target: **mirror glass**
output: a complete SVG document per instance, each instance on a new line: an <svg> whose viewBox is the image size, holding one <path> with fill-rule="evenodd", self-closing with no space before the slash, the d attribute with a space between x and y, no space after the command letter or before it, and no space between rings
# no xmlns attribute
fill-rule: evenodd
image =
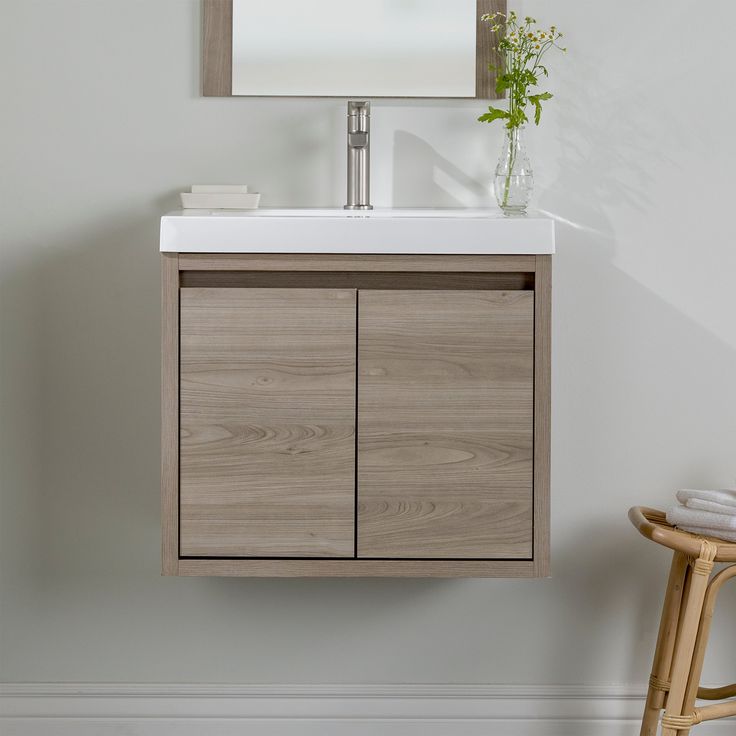
<svg viewBox="0 0 736 736"><path fill-rule="evenodd" d="M232 43L232 95L376 97L474 97L476 92L476 0L318 0L233 0Z"/></svg>

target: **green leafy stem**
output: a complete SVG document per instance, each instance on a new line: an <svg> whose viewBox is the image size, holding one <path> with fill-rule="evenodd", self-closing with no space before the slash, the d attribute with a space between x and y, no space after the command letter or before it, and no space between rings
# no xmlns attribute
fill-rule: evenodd
<svg viewBox="0 0 736 736"><path fill-rule="evenodd" d="M508 94L509 103L508 110L489 106L488 111L479 117L479 121L488 123L498 120L505 120L507 130L518 128L528 121L526 110L530 104L534 107L534 123L539 126L542 112L542 102L552 99L552 94L548 92L530 94L530 89L538 85L541 75L549 77L548 69L541 61L551 48L567 51L558 43L563 34L553 25L548 30L539 28L535 19L528 15L522 22L512 10L508 16L499 12L482 16L482 20L491 24L491 32L495 33L497 38L495 49L504 59L503 66L489 65L489 70L496 74L496 92L499 97Z"/></svg>

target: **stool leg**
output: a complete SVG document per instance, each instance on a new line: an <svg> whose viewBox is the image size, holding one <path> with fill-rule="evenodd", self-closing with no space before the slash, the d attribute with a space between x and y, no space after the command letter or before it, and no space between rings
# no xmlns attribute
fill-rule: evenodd
<svg viewBox="0 0 736 736"><path fill-rule="evenodd" d="M677 640L672 664L670 688L662 723L662 736L676 736L679 730L688 729L682 721L682 717L690 714L684 712L685 699L703 606L717 548L715 544L706 540L702 540L700 555L692 564L691 577L688 596L682 615L682 623Z"/></svg>
<svg viewBox="0 0 736 736"><path fill-rule="evenodd" d="M660 712L664 705L665 694L667 690L677 631L686 573L688 572L688 560L685 554L676 551L673 555L664 601L647 696L640 734L644 736L656 736Z"/></svg>
<svg viewBox="0 0 736 736"><path fill-rule="evenodd" d="M708 586L700 621L683 707L683 713L692 713L695 707L704 661L708 641L717 598L721 587L727 581L736 576L736 565L732 565L715 576ZM680 729L680 736L687 736L689 729Z"/></svg>

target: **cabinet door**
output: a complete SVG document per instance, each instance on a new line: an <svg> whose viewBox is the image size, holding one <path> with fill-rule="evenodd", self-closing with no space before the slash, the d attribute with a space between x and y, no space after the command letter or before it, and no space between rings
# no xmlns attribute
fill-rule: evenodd
<svg viewBox="0 0 736 736"><path fill-rule="evenodd" d="M533 423L534 299L532 291L359 291L358 482L358 558L531 558L533 538Z"/></svg>
<svg viewBox="0 0 736 736"><path fill-rule="evenodd" d="M356 291L350 290L316 289L182 288L180 305L180 555L199 557L354 557Z"/></svg>

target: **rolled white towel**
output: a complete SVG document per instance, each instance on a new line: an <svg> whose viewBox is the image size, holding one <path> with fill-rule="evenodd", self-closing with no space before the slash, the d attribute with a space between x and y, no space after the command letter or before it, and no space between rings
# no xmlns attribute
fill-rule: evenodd
<svg viewBox="0 0 736 736"><path fill-rule="evenodd" d="M681 503L690 506L690 501L695 500L720 504L734 508L734 513L736 513L736 490L730 489L708 490L684 489L676 493L677 500Z"/></svg>
<svg viewBox="0 0 736 736"><path fill-rule="evenodd" d="M736 515L714 513L710 511L690 508L680 505L676 505L669 509L666 516L668 523L681 528L687 526L715 530L730 530L736 532Z"/></svg>
<svg viewBox="0 0 736 736"><path fill-rule="evenodd" d="M712 529L687 525L678 525L679 529L703 536L713 537L736 543L736 532L720 529Z"/></svg>

